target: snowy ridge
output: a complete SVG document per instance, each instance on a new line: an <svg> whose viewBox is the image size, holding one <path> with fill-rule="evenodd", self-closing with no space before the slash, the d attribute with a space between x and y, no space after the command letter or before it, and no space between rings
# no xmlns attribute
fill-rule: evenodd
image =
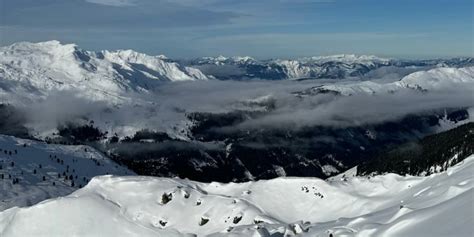
<svg viewBox="0 0 474 237"><path fill-rule="evenodd" d="M322 88L331 91L335 91L345 95L350 95L360 93L374 94L377 93L394 92L403 88L408 88L423 91L427 91L452 88L457 87L474 88L474 67L467 67L463 68L437 68L426 71L421 71L412 73L395 82L389 83L380 83L376 81L367 81L326 85L316 88L318 89Z"/></svg>
<svg viewBox="0 0 474 237"><path fill-rule="evenodd" d="M421 88L427 90L437 89L444 88L448 88L456 84L469 83L474 83L474 67L466 67L464 68L438 68L426 71L415 72L406 76L398 82L394 83L402 87L413 88Z"/></svg>
<svg viewBox="0 0 474 237"><path fill-rule="evenodd" d="M197 69L189 67L184 67L176 63L172 62L166 62L167 57L163 55L155 56L151 56L131 50L120 50L116 51L102 51L101 53L105 59L113 63L115 63L121 66L121 68L131 71L135 69L141 69L135 65L141 66L142 65L151 70L159 73L154 75L149 73L147 74L153 79L169 80L173 81L198 80L204 80L209 79Z"/></svg>
<svg viewBox="0 0 474 237"><path fill-rule="evenodd" d="M47 41L49 42L33 43L23 42L0 48L0 96L6 97L12 93L18 94L27 93L42 96L53 90L74 90L81 91L83 96L100 99L123 101L122 94L131 91L143 92L152 89L161 81L205 80L209 78L197 69L183 66L173 62L168 62L164 56L151 56L128 50L93 52L83 50L74 44L62 44L58 41Z"/></svg>
<svg viewBox="0 0 474 237"><path fill-rule="evenodd" d="M331 233L337 236L472 236L474 216L472 206L474 191L472 172L474 168L474 155L444 172L425 177L401 176L393 174L370 177L348 177L343 180L324 181L316 178L281 178L265 181L241 183L200 183L187 180L166 178L101 176L92 179L87 186L64 198L52 199L28 208L13 208L0 213L0 235L5 236L60 236L65 235L114 236L118 235L137 236L204 236L327 236ZM98 217L103 221L96 223Z"/></svg>

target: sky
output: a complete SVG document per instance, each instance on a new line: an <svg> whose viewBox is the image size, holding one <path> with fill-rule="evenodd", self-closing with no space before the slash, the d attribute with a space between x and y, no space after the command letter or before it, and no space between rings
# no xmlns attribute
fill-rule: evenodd
<svg viewBox="0 0 474 237"><path fill-rule="evenodd" d="M434 58L441 57L474 56L474 1L470 0L0 0L0 45L7 45L20 41L35 41L58 40L65 43L74 43L87 50L120 49L131 49L153 55L163 54L173 58L187 58L205 56L251 56L257 58L291 58L309 56L339 54L364 54L400 58Z"/></svg>

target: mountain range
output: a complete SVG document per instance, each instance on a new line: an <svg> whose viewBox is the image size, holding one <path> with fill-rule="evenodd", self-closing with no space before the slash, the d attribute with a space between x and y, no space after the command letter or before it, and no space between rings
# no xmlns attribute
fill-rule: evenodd
<svg viewBox="0 0 474 237"><path fill-rule="evenodd" d="M341 55L326 57L315 57L291 61L319 71L321 65L332 65L344 71L345 79L289 80L221 81L217 74L209 75L183 62L179 63L164 56L150 56L129 50L90 52L71 44L64 45L56 41L39 43L19 43L0 48L0 97L2 101L0 123L1 133L44 140L52 143L93 145L139 174L161 176L179 176L201 181L243 181L284 176L312 176L327 178L374 156L379 152L467 122L472 119L474 67L464 67L472 63L472 59L402 61L368 56ZM261 61L248 57L219 58L203 58L192 66L210 64L220 67L240 65L238 71L250 65L263 65ZM393 67L403 67L402 74L395 78L368 78L382 72L386 75L396 71ZM298 70L286 69L284 78L300 78ZM270 60L265 67L272 72L272 65L283 65L284 60ZM350 74L361 68L367 68L356 80ZM366 102L372 106L360 106ZM380 71L384 67L391 70Z"/></svg>
<svg viewBox="0 0 474 237"><path fill-rule="evenodd" d="M46 90L56 89L60 90L73 88L87 91L85 84L93 86L93 89L120 98L121 91L146 91L154 89L158 84L165 82L203 80L215 79L226 80L233 79L237 80L256 79L276 80L295 79L334 79L375 77L379 74L397 73L403 76L413 72L439 67L465 67L474 65L474 58L437 59L427 60L405 60L381 58L375 56L339 55L314 57L286 60L282 59L258 60L248 57L206 57L194 59L180 60L170 59L163 55L152 56L130 50L104 51L96 52L84 50L73 44L62 44L57 40L37 43L22 42L0 48L0 78L12 80L12 85L6 85L2 83L1 89L5 91L27 87L34 88L36 93L40 95Z"/></svg>
<svg viewBox="0 0 474 237"><path fill-rule="evenodd" d="M455 68L466 67L474 65L474 58L437 59L429 60L408 60L388 59L372 56L340 55L304 58L292 60L275 59L271 60L257 60L250 57L205 57L196 59L180 60L170 59L163 55L151 56L131 50L102 51L98 52L84 50L73 44L62 44L57 40L37 43L22 42L0 48L0 97L5 103L9 103L13 95L28 96L33 99L43 98L53 91L81 91L76 93L89 99L104 100L113 103L120 103L129 100L127 93L147 94L166 82L217 80L246 80L255 79L280 80L309 78L314 79L346 79L350 78L369 79L376 79L389 75L400 78L416 71L424 71L434 68ZM440 69L440 73L457 73ZM419 77L413 74L414 80Z"/></svg>
<svg viewBox="0 0 474 237"><path fill-rule="evenodd" d="M370 76L382 68L389 72L397 72L405 74L419 70L425 70L437 67L464 67L474 65L474 58L468 58L437 59L423 60L409 60L382 58L369 55L360 55L347 54L343 55L322 56L293 59L281 59L259 60L249 57L206 57L195 59L180 61L184 64L200 69L203 73L211 75L218 79L227 80L231 79L238 80L261 79L275 80L296 79L331 79L358 78Z"/></svg>

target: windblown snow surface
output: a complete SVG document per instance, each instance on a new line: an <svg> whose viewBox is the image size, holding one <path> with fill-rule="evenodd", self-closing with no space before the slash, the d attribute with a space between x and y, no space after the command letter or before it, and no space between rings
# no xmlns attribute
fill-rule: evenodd
<svg viewBox="0 0 474 237"><path fill-rule="evenodd" d="M369 177L354 177L354 168L344 174L325 180L314 178L281 178L243 183L201 183L183 179L134 176L116 176L108 175L95 177L84 187L67 196L50 199L28 207L14 207L0 212L0 236L221 236L331 236L418 236L472 236L474 232L474 197L473 186L474 154L446 171L425 177L403 176L392 174ZM29 142L25 149L19 149L24 141L1 136L2 146L9 145L8 149L18 148L18 154L11 158L28 165L22 166L23 172L28 173L33 169L31 160L43 163L44 175L59 169L53 162L49 162L49 154L59 153L76 171L93 175L101 171L87 165L89 153L78 152L85 147L48 145ZM3 182L1 193L2 200L23 204L19 189ZM52 187L30 174L26 180L40 190ZM56 185L57 192L50 195L62 195L71 191L67 184ZM79 162L69 163L74 156ZM118 175L129 172L116 170ZM28 151L37 150L28 156ZM20 188L29 189L28 184ZM26 158L20 158L24 153Z"/></svg>

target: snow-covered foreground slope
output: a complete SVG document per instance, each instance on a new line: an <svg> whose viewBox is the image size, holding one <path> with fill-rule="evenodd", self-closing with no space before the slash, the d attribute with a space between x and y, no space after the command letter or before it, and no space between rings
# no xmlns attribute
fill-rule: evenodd
<svg viewBox="0 0 474 237"><path fill-rule="evenodd" d="M343 236L472 236L474 232L474 192L473 188L474 156L470 157L444 172L425 177L403 177L393 174L371 177L347 177L343 179L333 179L326 181L314 178L281 178L265 181L242 183L200 183L187 180L169 178L100 176L91 180L87 186L66 197L48 200L31 207L10 209L0 213L0 235L8 236L194 236L189 234L200 236L294 236Z"/></svg>
<svg viewBox="0 0 474 237"><path fill-rule="evenodd" d="M15 206L28 206L49 198L66 195L87 184L92 177L105 174L130 175L135 174L124 167L118 165L94 149L87 146L57 145L0 135L0 211Z"/></svg>
<svg viewBox="0 0 474 237"><path fill-rule="evenodd" d="M209 79L197 69L183 66L173 62L168 62L164 56L151 56L130 50L92 52L80 49L76 44L62 44L57 41L47 41L49 42L33 43L23 42L0 48L0 96L15 93L27 93L37 96L43 96L53 91L72 90L80 92L80 95L96 99L121 100L124 93L132 91L141 92L154 88L161 81L205 80Z"/></svg>

